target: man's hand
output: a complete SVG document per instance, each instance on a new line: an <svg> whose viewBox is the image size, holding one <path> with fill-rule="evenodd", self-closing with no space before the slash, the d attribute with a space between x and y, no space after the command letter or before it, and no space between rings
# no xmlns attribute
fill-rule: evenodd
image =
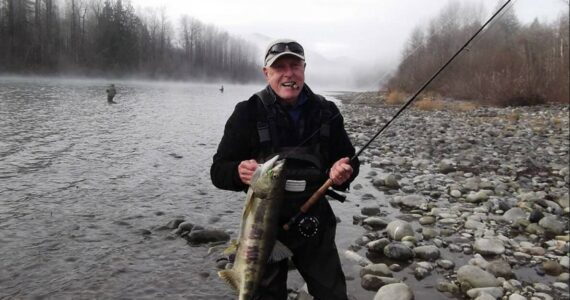
<svg viewBox="0 0 570 300"><path fill-rule="evenodd" d="M238 173L241 180L244 184L250 185L253 173L254 173L258 166L258 164L256 160L250 159L252 160L245 160L241 162L238 166Z"/></svg>
<svg viewBox="0 0 570 300"><path fill-rule="evenodd" d="M341 158L341 159L334 163L330 170L329 174L329 178L332 180L335 185L341 185L347 181L351 176L353 172L353 168L349 163L349 157Z"/></svg>

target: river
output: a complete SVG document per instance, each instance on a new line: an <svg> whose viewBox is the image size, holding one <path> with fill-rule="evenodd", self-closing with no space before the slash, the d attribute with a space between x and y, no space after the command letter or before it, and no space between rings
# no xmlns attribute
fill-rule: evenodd
<svg viewBox="0 0 570 300"><path fill-rule="evenodd" d="M0 81L0 203L0 299L234 299L233 292L217 277L214 258L207 255L208 246L190 247L184 239L168 239L169 234L153 230L178 217L203 225L230 230L235 238L245 194L215 189L208 178L211 159L223 132L223 126L238 101L244 100L264 86L226 85L222 94L217 84L179 83L3 77ZM344 251L364 230L352 224L352 215L359 214L359 205L350 198L347 204L332 203L341 221L338 228L339 251ZM350 294L359 299L369 299L375 294L361 289L357 267L342 259L347 274ZM117 86L116 104L107 104L105 89L111 82ZM291 271L290 288L297 289L302 283L296 271ZM367 188L355 192L354 199L359 199L361 193L375 192ZM369 186L365 168L359 182Z"/></svg>

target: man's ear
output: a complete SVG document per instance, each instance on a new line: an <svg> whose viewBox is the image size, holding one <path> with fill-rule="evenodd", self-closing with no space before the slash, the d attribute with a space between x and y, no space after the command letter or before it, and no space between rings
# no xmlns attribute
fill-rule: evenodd
<svg viewBox="0 0 570 300"><path fill-rule="evenodd" d="M262 71L266 80L268 79L268 71L267 67L263 67Z"/></svg>

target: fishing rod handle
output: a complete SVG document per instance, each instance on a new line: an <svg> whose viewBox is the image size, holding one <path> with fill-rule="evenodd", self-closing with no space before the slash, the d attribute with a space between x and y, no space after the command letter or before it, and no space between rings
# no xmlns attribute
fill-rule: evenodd
<svg viewBox="0 0 570 300"><path fill-rule="evenodd" d="M333 184L333 180L329 178L301 207L300 210L302 213L306 213L310 208L313 205L318 201Z"/></svg>
<svg viewBox="0 0 570 300"><path fill-rule="evenodd" d="M289 221L282 226L285 231L288 231L291 227L302 214L302 212L299 212L293 216Z"/></svg>

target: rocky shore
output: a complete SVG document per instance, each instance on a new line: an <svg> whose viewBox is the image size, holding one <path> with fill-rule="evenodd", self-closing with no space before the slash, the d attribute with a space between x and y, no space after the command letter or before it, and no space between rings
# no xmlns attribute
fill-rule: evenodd
<svg viewBox="0 0 570 300"><path fill-rule="evenodd" d="M371 165L370 174L361 174L388 197L390 205L398 210L399 214L387 214L382 203L365 201L360 215L354 215L354 223L364 228L367 232L357 239L344 254L361 267L361 287L376 292L374 299L414 299L414 292L405 282L405 275L412 273L418 281L438 273L439 278L434 288L441 292L441 298L490 299L569 299L569 236L568 232L569 202L569 114L567 105L509 108L480 107L467 111L456 109L450 101L448 107L439 111L406 110L360 157L362 163ZM354 93L337 95L343 102L342 109L347 130L355 146L363 146L395 113L399 107L385 105L382 97L374 93ZM465 264L459 264L453 260L455 252L468 257ZM521 270L526 270L530 278L516 278ZM356 254L364 249L365 257Z"/></svg>
<svg viewBox="0 0 570 300"><path fill-rule="evenodd" d="M569 107L561 105L511 108L475 107L469 110L457 108L452 101L444 109L427 111L413 108L406 111L359 156L364 167L347 198L361 213L352 216L353 226L362 229L362 236L349 236L350 246L340 249L349 285L350 299L423 299L429 289L428 298L531 300L570 299L569 284L570 251L569 220ZM399 106L385 105L383 96L376 93L345 93L334 96L344 102L341 106L346 128L355 146L362 147L398 110ZM182 218L171 222L161 229L175 229L171 237L182 236L191 244L209 246L217 269L227 268L231 259L220 255L231 236L225 230L205 228ZM289 299L312 299L304 289L292 288Z"/></svg>

